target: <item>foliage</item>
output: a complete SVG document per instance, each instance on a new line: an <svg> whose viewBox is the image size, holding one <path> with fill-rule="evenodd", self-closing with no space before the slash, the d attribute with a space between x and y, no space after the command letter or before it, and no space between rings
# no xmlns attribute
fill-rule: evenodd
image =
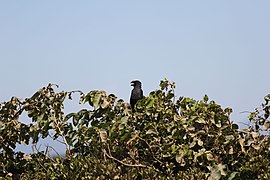
<svg viewBox="0 0 270 180"><path fill-rule="evenodd" d="M160 89L152 92L137 103L134 112L131 111L130 105L112 94L108 95L103 91L93 90L86 94L80 91L66 92L55 92L55 85L50 84L36 92L32 97L23 100L13 97L10 101L1 103L0 108L0 176L5 179L154 179L270 179L270 146L269 133L270 121L268 120L270 108L268 104L270 100L270 94L264 98L266 102L249 115L250 125L247 129L239 129L237 125L230 121L231 108L224 109L205 95L203 99L198 101L187 97L181 97L177 100L174 92L175 84L164 79L160 83ZM66 146L64 159L60 155L53 158L48 154L48 148L43 151L35 151L29 155L22 152L15 152L15 148L18 143L32 144L34 148L39 139L49 137L56 141L60 141ZM89 108L80 110L79 112L67 114L64 113L64 101L68 99L72 100L72 94L80 92L80 103L89 103ZM32 124L23 124L19 119L23 112L27 112Z"/></svg>

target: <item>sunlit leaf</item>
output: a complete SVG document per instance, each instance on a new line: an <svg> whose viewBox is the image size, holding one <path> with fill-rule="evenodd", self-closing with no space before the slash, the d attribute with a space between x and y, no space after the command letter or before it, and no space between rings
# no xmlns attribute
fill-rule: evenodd
<svg viewBox="0 0 270 180"><path fill-rule="evenodd" d="M154 129L150 129L146 131L146 134L156 134L156 131Z"/></svg>
<svg viewBox="0 0 270 180"><path fill-rule="evenodd" d="M108 138L106 130L102 129L99 131L100 139L101 137L101 142L107 142L107 136Z"/></svg>
<svg viewBox="0 0 270 180"><path fill-rule="evenodd" d="M198 143L199 146L203 146L203 144L204 144L202 140L198 139L197 145Z"/></svg>
<svg viewBox="0 0 270 180"><path fill-rule="evenodd" d="M267 131L269 129L270 125L270 121L267 122L263 125L262 130Z"/></svg>
<svg viewBox="0 0 270 180"><path fill-rule="evenodd" d="M99 108L100 106L101 94L100 93L96 93L93 99L93 105L95 109Z"/></svg>
<svg viewBox="0 0 270 180"><path fill-rule="evenodd" d="M210 153L209 153L206 155L207 159L207 160L212 161L214 160L214 156Z"/></svg>

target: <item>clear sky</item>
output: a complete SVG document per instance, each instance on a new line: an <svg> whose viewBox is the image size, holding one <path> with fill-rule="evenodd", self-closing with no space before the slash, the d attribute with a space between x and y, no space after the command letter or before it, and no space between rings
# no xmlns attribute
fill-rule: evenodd
<svg viewBox="0 0 270 180"><path fill-rule="evenodd" d="M111 1L107 0L79 1L57 0L38 1L34 0L22 1L0 1L0 74L1 78L0 101L7 101L13 96L24 98L29 97L40 88L50 83L60 84L60 90L70 91L80 89L86 92L92 89L102 89L128 101L131 89L130 81L134 79L141 79L145 95L158 88L160 80L165 78L176 82L176 90L177 96L186 96L200 99L206 94L213 100L225 107L232 107L234 111L232 120L236 122L245 122L247 114L240 114L241 111L251 111L263 101L263 97L270 92L270 80L269 76L270 60L270 0L264 0L226 0L220 1L212 0L198 1L172 0L168 1L152 0L143 0L129 1L119 0ZM77 110L70 108L69 111Z"/></svg>

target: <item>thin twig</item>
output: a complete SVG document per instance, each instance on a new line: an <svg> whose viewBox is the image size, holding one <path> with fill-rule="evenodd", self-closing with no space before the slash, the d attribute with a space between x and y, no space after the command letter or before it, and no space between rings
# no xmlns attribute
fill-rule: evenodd
<svg viewBox="0 0 270 180"><path fill-rule="evenodd" d="M249 111L243 111L239 113L242 113L240 114L245 113L253 113Z"/></svg>
<svg viewBox="0 0 270 180"><path fill-rule="evenodd" d="M54 139L54 137L53 136L49 134L49 137L52 138L52 139L57 141L58 142L62 144L66 145L64 142L57 139Z"/></svg>
<svg viewBox="0 0 270 180"><path fill-rule="evenodd" d="M32 149L34 153L34 147L35 149L37 152L37 153L41 153L40 152L37 148L35 144L34 146L33 144ZM39 165L44 169L47 171L48 171L48 169L44 167L42 163L40 163L39 159L38 161ZM38 158L35 152L34 154L36 157L37 158ZM43 154L43 153L42 152L42 154ZM46 156L46 155L45 154L45 156Z"/></svg>
<svg viewBox="0 0 270 180"><path fill-rule="evenodd" d="M50 146L47 147L49 147L59 156L63 158L65 157L63 157L56 151L54 147Z"/></svg>
<svg viewBox="0 0 270 180"><path fill-rule="evenodd" d="M245 125L248 126L249 126L251 125L246 123L240 122L237 123Z"/></svg>
<svg viewBox="0 0 270 180"><path fill-rule="evenodd" d="M51 148L52 150L52 147L48 145L44 145L46 146L46 153L44 155L52 161L55 162L57 162L50 156L49 151L48 149Z"/></svg>
<svg viewBox="0 0 270 180"><path fill-rule="evenodd" d="M68 92L70 93L74 93L79 92L81 94L85 94L80 90L75 90Z"/></svg>

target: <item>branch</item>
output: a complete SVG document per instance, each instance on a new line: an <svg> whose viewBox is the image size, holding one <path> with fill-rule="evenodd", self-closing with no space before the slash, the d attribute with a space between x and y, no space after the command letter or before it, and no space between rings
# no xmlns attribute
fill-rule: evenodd
<svg viewBox="0 0 270 180"><path fill-rule="evenodd" d="M59 154L55 149L54 147L48 145L45 147L51 148L57 155L58 156L64 159L64 157ZM53 159L52 158L52 160L53 160Z"/></svg>
<svg viewBox="0 0 270 180"><path fill-rule="evenodd" d="M62 137L63 141L62 143L65 144L66 148L66 151L67 149L69 156L71 154L70 150L70 146L69 146L65 137L63 134L62 130L60 128L57 121L54 119L53 120L59 132L61 137ZM60 142L62 141L57 141Z"/></svg>
<svg viewBox="0 0 270 180"><path fill-rule="evenodd" d="M139 138L139 139L145 142L149 148L152 155L154 159L160 163L161 164L163 164L163 162L162 162L158 159L156 158L153 152L152 147L148 144L146 140L145 140L140 137Z"/></svg>
<svg viewBox="0 0 270 180"><path fill-rule="evenodd" d="M105 149L102 150L105 155L109 158L118 162L123 165L130 167L138 167L147 168L147 166L146 165L138 164L130 164L124 163L124 162L119 160L111 155L109 145L108 146L109 155Z"/></svg>

